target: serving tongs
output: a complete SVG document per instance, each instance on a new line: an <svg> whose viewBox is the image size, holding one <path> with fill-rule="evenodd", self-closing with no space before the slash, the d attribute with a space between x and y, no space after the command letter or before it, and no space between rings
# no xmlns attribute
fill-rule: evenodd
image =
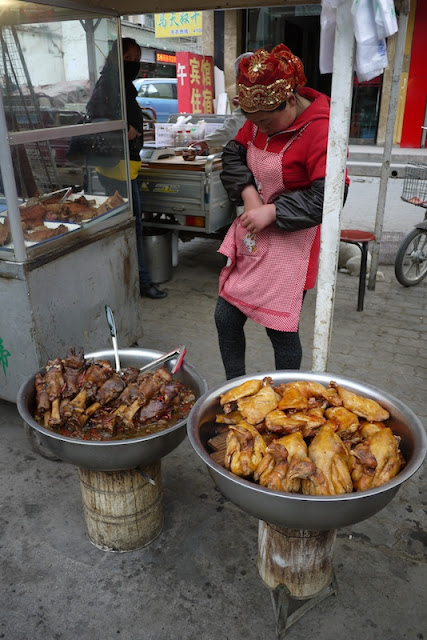
<svg viewBox="0 0 427 640"><path fill-rule="evenodd" d="M120 372L120 363L118 351L116 326L113 313L111 308L107 305L105 305L105 308L107 319L111 334L114 353L115 361L115 366L116 372Z"/></svg>
<svg viewBox="0 0 427 640"><path fill-rule="evenodd" d="M185 344L167 353L153 361L144 366L140 368L140 372L144 372L160 366L167 362L177 356L177 360L173 367L171 371L172 375L176 373L182 365L186 352Z"/></svg>
<svg viewBox="0 0 427 640"><path fill-rule="evenodd" d="M67 187L62 189L58 190L39 196L32 197L28 199L26 203L26 207L51 200L53 197L57 203L64 203L69 197L73 192L72 187Z"/></svg>

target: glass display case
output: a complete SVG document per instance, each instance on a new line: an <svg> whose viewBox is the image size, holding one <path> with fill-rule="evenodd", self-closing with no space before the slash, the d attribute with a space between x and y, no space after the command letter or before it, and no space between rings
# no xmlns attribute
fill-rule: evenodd
<svg viewBox="0 0 427 640"><path fill-rule="evenodd" d="M55 0L53 6L17 0L0 2L0 358L0 399L14 402L21 383L53 358L62 357L73 344L88 352L106 348L110 341L104 308L107 303L113 310L122 345L134 344L140 336L140 301L135 222L130 199L129 152L123 95L124 81L119 17L105 10L60 7L62 0ZM114 105L110 112L86 118L87 107L108 61L112 92L101 103ZM108 188L104 174L120 179L120 193Z"/></svg>
<svg viewBox="0 0 427 640"><path fill-rule="evenodd" d="M5 3L0 12L0 33L1 55L0 64L2 120L9 146L1 151L0 238L0 260L26 260L56 246L80 241L89 227L95 234L98 225L120 214L130 217L127 174L124 169L128 164L127 128L124 121L119 38L118 18L80 14L61 7L19 1ZM109 118L87 121L86 106L107 60L115 95L109 101L114 106ZM98 177L118 170L126 183L123 196L106 190Z"/></svg>

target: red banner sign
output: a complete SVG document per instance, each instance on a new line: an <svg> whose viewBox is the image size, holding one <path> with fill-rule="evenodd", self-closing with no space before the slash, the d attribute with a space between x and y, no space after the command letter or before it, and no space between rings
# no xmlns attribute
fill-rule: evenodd
<svg viewBox="0 0 427 640"><path fill-rule="evenodd" d="M214 96L213 71L213 60L212 56L203 56L198 54L187 52L176 52L176 67L177 87L178 111L182 113L214 113L214 107L213 102Z"/></svg>

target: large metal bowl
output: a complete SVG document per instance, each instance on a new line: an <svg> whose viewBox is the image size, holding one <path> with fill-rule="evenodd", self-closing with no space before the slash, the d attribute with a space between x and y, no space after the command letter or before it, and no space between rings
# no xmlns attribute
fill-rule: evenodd
<svg viewBox="0 0 427 640"><path fill-rule="evenodd" d="M17 405L20 415L29 426L36 430L42 445L58 458L79 467L101 471L115 471L134 468L156 462L176 448L186 436L186 418L175 425L161 432L128 440L104 442L78 440L62 436L46 429L37 423L33 417L35 410L35 374L25 381L18 392ZM185 360L175 377L194 391L196 399L207 391L207 381L194 367ZM141 367L161 356L162 352L153 350L132 348L119 350L120 361L123 368L128 366ZM108 359L114 364L114 350L87 353L84 358ZM165 365L170 370L176 360L174 359Z"/></svg>
<svg viewBox="0 0 427 640"><path fill-rule="evenodd" d="M351 525L370 517L386 506L397 492L400 486L414 474L423 462L426 452L426 435L422 423L408 407L391 395L369 385L337 375L304 371L275 371L240 377L211 389L198 400L190 412L187 423L188 437L195 451L206 464L214 482L225 496L249 514L269 523L293 529L314 530L325 530ZM248 380L270 376L275 385L300 380L314 381L327 386L332 380L356 393L375 400L390 412L389 425L395 434L401 436L400 447L407 464L397 476L382 486L366 491L328 497L320 496L307 496L270 490L235 475L213 461L209 453L207 441L216 434L215 415L222 412L219 402L220 395Z"/></svg>

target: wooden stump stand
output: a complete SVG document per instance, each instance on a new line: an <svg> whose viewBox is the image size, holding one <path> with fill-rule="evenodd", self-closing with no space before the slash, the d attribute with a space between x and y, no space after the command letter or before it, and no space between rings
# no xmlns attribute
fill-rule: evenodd
<svg viewBox="0 0 427 640"><path fill-rule="evenodd" d="M258 558L257 567L261 578L271 592L276 619L277 638L283 638L287 629L306 612L328 596L336 593L336 585L333 570L333 554L337 530L311 531L288 529L259 521L258 550Z"/></svg>
<svg viewBox="0 0 427 640"><path fill-rule="evenodd" d="M162 532L163 524L161 462L159 461L153 464L130 470L103 472L85 469L78 469L79 475L85 521L88 537L93 544L103 550L119 552L131 551L148 545Z"/></svg>

